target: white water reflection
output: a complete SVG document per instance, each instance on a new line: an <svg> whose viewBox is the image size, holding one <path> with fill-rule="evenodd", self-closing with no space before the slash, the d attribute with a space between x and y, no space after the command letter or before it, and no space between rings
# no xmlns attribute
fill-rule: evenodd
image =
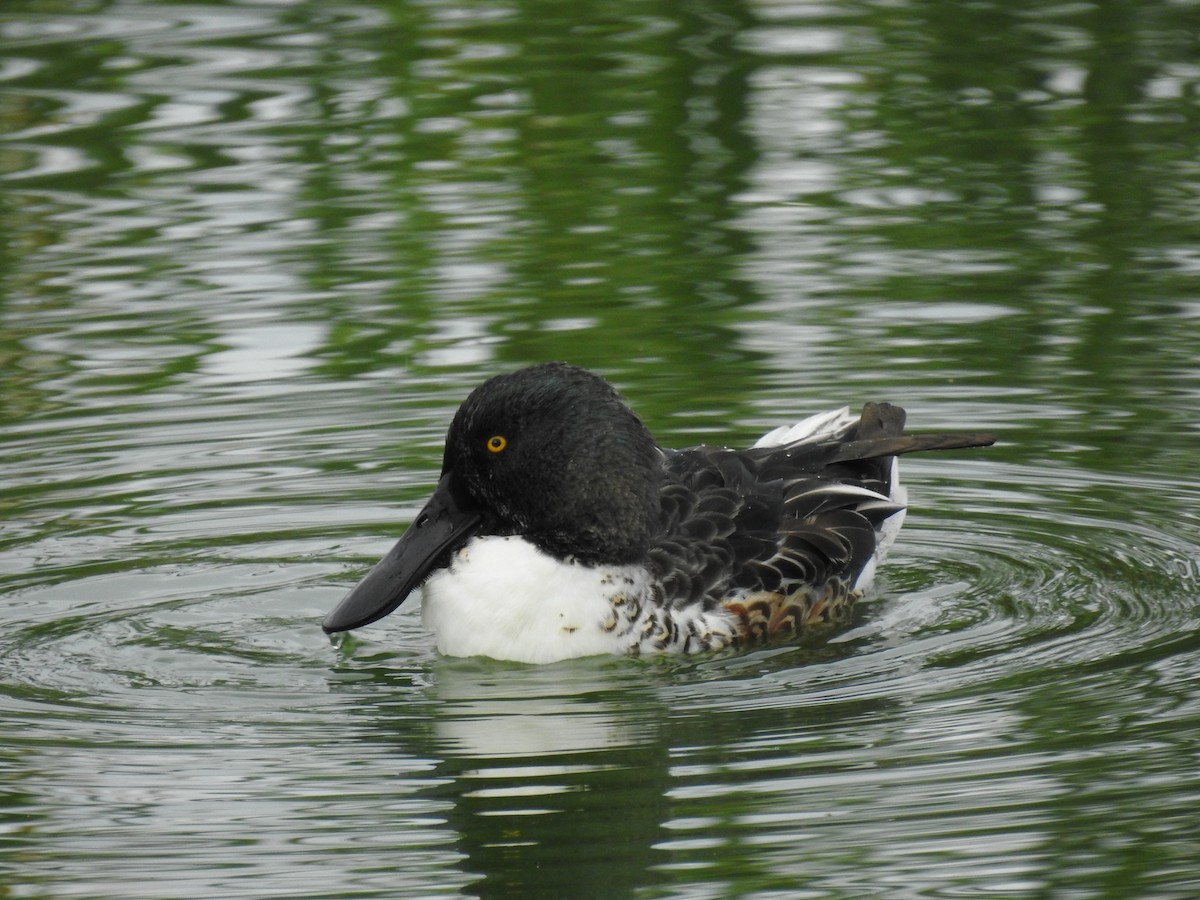
<svg viewBox="0 0 1200 900"><path fill-rule="evenodd" d="M300 375L315 366L315 360L306 356L322 347L326 337L326 328L315 324L260 324L249 323L239 328L232 321L226 326L231 329L214 341L226 348L204 357L202 372L213 380L239 382L289 379Z"/></svg>

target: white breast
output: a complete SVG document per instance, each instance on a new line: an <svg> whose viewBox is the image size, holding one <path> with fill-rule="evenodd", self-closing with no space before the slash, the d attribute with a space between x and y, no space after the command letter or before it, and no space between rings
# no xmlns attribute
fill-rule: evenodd
<svg viewBox="0 0 1200 900"><path fill-rule="evenodd" d="M432 576L422 588L424 625L434 633L439 651L449 656L488 656L492 658L537 663L590 655L627 652L630 641L612 627L614 596L640 600L648 594L648 574L639 566L593 567L559 561L519 537L475 537L452 557L451 565Z"/></svg>

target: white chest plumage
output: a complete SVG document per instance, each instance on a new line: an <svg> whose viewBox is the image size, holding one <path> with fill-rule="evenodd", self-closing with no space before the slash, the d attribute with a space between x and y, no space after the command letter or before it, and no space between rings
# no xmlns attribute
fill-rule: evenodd
<svg viewBox="0 0 1200 900"><path fill-rule="evenodd" d="M733 619L720 612L695 609L668 611L653 602L650 575L640 566L589 566L559 561L519 537L476 537L454 555L450 565L434 574L422 588L422 620L435 636L439 651L449 656L482 656L534 663L601 654L621 654L651 650L682 651L719 648L733 639Z"/></svg>
<svg viewBox="0 0 1200 900"><path fill-rule="evenodd" d="M435 634L439 651L450 656L483 656L537 663L578 656L623 652L613 632L603 626L612 607L611 598L619 594L642 595L647 589L647 575L638 566L605 569L561 562L542 552L521 537L475 537L453 556L450 566L435 573L422 588L422 622Z"/></svg>

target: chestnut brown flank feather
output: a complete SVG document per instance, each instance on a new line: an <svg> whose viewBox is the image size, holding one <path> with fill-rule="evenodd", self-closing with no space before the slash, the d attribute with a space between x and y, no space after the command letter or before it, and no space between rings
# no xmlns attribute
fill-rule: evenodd
<svg viewBox="0 0 1200 900"><path fill-rule="evenodd" d="M839 623L847 618L860 592L850 590L847 582L841 579L832 579L821 587L806 587L787 595L777 592L758 592L736 601L725 601L719 605L738 619L737 642L743 644L757 644L779 639L790 639L814 627Z"/></svg>

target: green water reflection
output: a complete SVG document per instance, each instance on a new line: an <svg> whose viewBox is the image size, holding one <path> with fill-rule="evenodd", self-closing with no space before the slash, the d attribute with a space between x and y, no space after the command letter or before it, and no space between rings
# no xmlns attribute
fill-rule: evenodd
<svg viewBox="0 0 1200 900"><path fill-rule="evenodd" d="M1200 205L1200 11L1189 3L1100 1L1078 4L906 2L310 3L5 0L0 17L0 714L8 722L0 800L0 896L202 896L801 896L939 895L1185 897L1196 893L1198 670ZM407 520L437 472L441 435L456 403L483 376L543 359L568 359L612 376L665 443L746 440L803 412L882 397L905 404L916 427L993 428L1005 441L984 456L913 463L914 509L880 599L837 641L743 657L652 663L596 659L544 670L437 658L411 615L332 649L315 623Z"/></svg>

